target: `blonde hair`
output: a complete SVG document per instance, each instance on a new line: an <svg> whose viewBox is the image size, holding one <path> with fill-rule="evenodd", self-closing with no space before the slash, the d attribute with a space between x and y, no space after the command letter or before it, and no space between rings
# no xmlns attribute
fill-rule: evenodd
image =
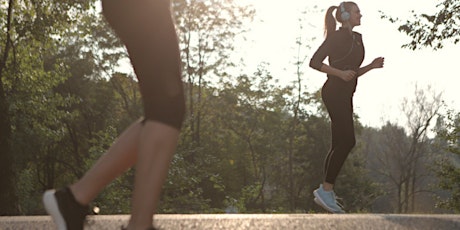
<svg viewBox="0 0 460 230"><path fill-rule="evenodd" d="M342 18L342 11L340 10L340 6L332 6L328 8L328 9L325 16L325 21L324 34L326 37L334 31L336 30L336 21L343 23ZM357 6L357 4L353 2L349 1L347 2L342 2L343 6L347 12L350 12L352 6ZM336 10L335 16L334 18L333 11Z"/></svg>

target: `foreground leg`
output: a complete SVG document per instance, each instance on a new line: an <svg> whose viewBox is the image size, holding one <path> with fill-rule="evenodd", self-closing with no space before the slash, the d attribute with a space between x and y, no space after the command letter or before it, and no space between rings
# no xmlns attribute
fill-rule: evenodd
<svg viewBox="0 0 460 230"><path fill-rule="evenodd" d="M84 205L89 204L105 187L108 184L114 179L134 165L138 156L138 149L139 137L143 127L141 121L137 121L124 131L109 149L106 154L102 156L88 172L78 181L74 184L70 186L70 188L75 197L78 202Z"/></svg>
<svg viewBox="0 0 460 230"><path fill-rule="evenodd" d="M121 135L111 147L81 179L71 186L61 189L57 191L53 190L46 191L43 196L43 202L46 210L52 217L56 225L58 230L82 230L84 225L85 218L88 212L88 205L106 185L119 175L125 171L133 165L137 158L137 147L138 139L142 126L141 122L135 122Z"/></svg>
<svg viewBox="0 0 460 230"><path fill-rule="evenodd" d="M179 130L168 125L154 121L146 121L141 133L136 167L135 182L132 203L132 215L129 223L128 228L138 230L151 228L152 224L152 219L159 201L163 184L167 176L169 166L175 150L179 134Z"/></svg>

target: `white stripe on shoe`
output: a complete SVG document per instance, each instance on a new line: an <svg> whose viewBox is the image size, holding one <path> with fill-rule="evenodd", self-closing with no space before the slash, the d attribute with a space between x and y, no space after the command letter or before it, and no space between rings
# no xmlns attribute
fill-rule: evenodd
<svg viewBox="0 0 460 230"><path fill-rule="evenodd" d="M55 196L55 190L48 190L44 193L43 197L43 201L45 208L48 213L52 218L57 227L58 230L67 230L66 224L64 218L61 213Z"/></svg>

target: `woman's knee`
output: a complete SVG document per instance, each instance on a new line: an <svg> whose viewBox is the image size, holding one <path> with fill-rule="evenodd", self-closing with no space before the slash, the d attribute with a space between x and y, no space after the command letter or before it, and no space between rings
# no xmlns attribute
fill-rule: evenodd
<svg viewBox="0 0 460 230"><path fill-rule="evenodd" d="M169 97L157 98L156 103L152 103L151 101L145 100L144 103L145 120L152 120L161 122L167 124L176 128L180 130L186 114L184 95L180 94L173 97Z"/></svg>

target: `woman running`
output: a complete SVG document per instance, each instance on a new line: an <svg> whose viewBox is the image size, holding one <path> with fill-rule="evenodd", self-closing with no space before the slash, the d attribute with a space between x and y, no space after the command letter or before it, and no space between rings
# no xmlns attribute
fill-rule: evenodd
<svg viewBox="0 0 460 230"><path fill-rule="evenodd" d="M355 137L353 119L353 97L357 84L358 77L375 68L382 68L384 63L384 57L379 57L375 59L368 65L361 67L364 57L365 52L361 35L353 30L355 26L359 26L362 15L357 4L353 2L343 2L338 6L332 6L327 10L325 20L325 40L311 58L310 67L327 74L327 80L323 86L321 91L322 99L328 111L331 121L331 129L332 137L330 150L326 157L324 165L324 178L318 189L314 190L314 201L328 211L334 213L346 213L338 204L333 189L337 177L349 153L355 145ZM341 27L336 31L336 21L341 22ZM328 57L329 65L322 62ZM335 10L335 17L332 15Z"/></svg>

